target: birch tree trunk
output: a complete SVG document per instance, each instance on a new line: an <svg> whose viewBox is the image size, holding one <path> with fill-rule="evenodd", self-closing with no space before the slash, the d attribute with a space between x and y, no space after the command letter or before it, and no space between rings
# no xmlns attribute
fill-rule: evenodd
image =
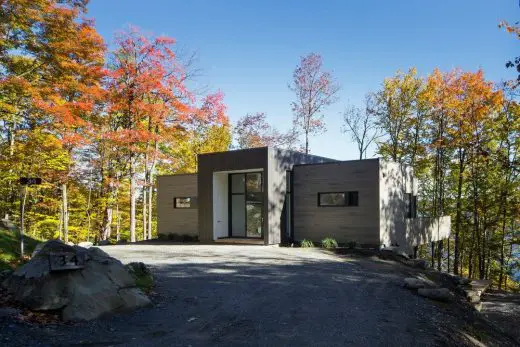
<svg viewBox="0 0 520 347"><path fill-rule="evenodd" d="M143 195L143 199L142 204L143 204L142 211L142 215L143 233L143 240L147 240L148 236L147 229L147 191L146 186L143 186L142 195Z"/></svg>
<svg viewBox="0 0 520 347"><path fill-rule="evenodd" d="M119 242L120 240L120 219L119 204L117 200L116 201L116 241Z"/></svg>
<svg viewBox="0 0 520 347"><path fill-rule="evenodd" d="M63 206L64 205L60 204L59 219L58 231L59 233L59 240L63 240Z"/></svg>
<svg viewBox="0 0 520 347"><path fill-rule="evenodd" d="M62 213L63 221L63 226L64 242L67 243L68 241L68 234L69 230L68 225L69 219L68 206L67 185L68 184L64 183L62 185L62 201L63 215Z"/></svg>
<svg viewBox="0 0 520 347"><path fill-rule="evenodd" d="M153 204L152 206L153 201L152 197L153 191L152 181L151 179L148 188L148 235L148 239L152 239L152 220Z"/></svg>
<svg viewBox="0 0 520 347"><path fill-rule="evenodd" d="M105 209L103 219L103 223L102 234L101 236L102 240L106 240L110 237L111 231L111 227L113 216L113 210L111 206L107 206Z"/></svg>
<svg viewBox="0 0 520 347"><path fill-rule="evenodd" d="M134 158L131 158L130 163L130 242L136 242L136 178Z"/></svg>

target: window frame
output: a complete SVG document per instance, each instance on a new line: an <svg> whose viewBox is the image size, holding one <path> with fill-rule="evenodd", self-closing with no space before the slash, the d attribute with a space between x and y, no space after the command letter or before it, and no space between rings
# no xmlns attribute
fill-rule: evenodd
<svg viewBox="0 0 520 347"><path fill-rule="evenodd" d="M408 219L412 219L417 218L417 204L418 202L417 195L413 195L413 193L405 193L406 218Z"/></svg>
<svg viewBox="0 0 520 347"><path fill-rule="evenodd" d="M359 205L359 191L335 191L331 192L318 192L317 195L317 206L320 207L358 207ZM342 194L344 195L343 204L331 205L322 205L321 202L321 195L323 195L324 194ZM350 199L351 194L356 194L357 199L356 200L356 204L352 204L351 197Z"/></svg>
<svg viewBox="0 0 520 347"><path fill-rule="evenodd" d="M193 205L195 201L195 197L189 196L177 196L173 197L173 205L174 209L191 209L195 208ZM177 202L178 199L189 199L189 206L179 206Z"/></svg>
<svg viewBox="0 0 520 347"><path fill-rule="evenodd" d="M347 206L351 207L355 207L359 206L359 191L350 191L346 192L346 202ZM351 196L354 195L355 195L355 203L354 205Z"/></svg>

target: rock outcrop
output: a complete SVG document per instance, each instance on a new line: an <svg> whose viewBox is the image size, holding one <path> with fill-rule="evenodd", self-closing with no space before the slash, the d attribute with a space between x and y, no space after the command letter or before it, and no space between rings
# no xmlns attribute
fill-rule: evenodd
<svg viewBox="0 0 520 347"><path fill-rule="evenodd" d="M51 310L60 312L63 320L91 320L113 312L132 310L150 305L150 300L136 286L135 280L120 261L111 257L100 249L95 247L87 249L79 246L70 246L59 241L48 241L42 245L36 254L29 262L18 269L2 283L13 298L32 310L39 311ZM85 258L85 268L73 270L51 271L49 264L49 254L61 252L72 253L77 256Z"/></svg>
<svg viewBox="0 0 520 347"><path fill-rule="evenodd" d="M418 290L418 294L421 296L435 300L440 301L450 301L453 299L453 295L448 288L421 288L419 289Z"/></svg>

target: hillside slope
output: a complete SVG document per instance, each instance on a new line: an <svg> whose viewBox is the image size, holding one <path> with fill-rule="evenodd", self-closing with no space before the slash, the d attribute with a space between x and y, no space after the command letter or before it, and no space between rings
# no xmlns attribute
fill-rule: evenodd
<svg viewBox="0 0 520 347"><path fill-rule="evenodd" d="M0 220L0 270L12 268L20 263L20 243L18 231L16 227L12 226L12 224L7 224L4 220ZM25 254L29 256L40 241L34 239L28 236L25 236Z"/></svg>

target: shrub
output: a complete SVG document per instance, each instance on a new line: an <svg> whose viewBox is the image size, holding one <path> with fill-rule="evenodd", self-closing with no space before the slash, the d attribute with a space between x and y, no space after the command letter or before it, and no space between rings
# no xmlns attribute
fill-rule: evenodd
<svg viewBox="0 0 520 347"><path fill-rule="evenodd" d="M330 249L337 248L338 246L338 245L335 239L329 237L327 238L326 238L321 241L321 245L323 248Z"/></svg>
<svg viewBox="0 0 520 347"><path fill-rule="evenodd" d="M182 242L196 242L198 238L198 236L195 236L184 234L182 235L181 236Z"/></svg>
<svg viewBox="0 0 520 347"><path fill-rule="evenodd" d="M305 248L310 248L314 247L314 245L312 241L307 239L303 239L300 244L300 247Z"/></svg>
<svg viewBox="0 0 520 347"><path fill-rule="evenodd" d="M154 285L154 280L153 275L149 269L144 263L140 262L133 262L126 265L126 267L129 272L135 280L136 286L142 290L146 293L150 292Z"/></svg>

